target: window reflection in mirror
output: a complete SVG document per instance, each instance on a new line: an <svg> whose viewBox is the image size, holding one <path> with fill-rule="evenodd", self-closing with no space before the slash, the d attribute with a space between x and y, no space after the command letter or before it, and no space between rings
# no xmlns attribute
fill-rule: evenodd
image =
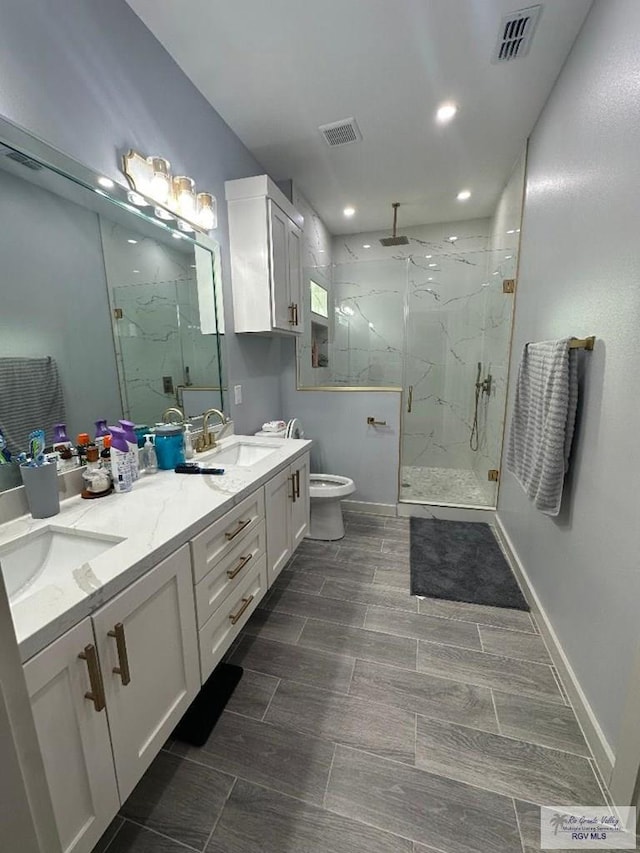
<svg viewBox="0 0 640 853"><path fill-rule="evenodd" d="M167 407L179 405L195 416L211 406L224 409L220 337L216 333L216 312L221 316L218 246L212 239L198 237L203 246L159 226L130 206L110 200L105 193L81 185L74 162L56 152L49 162L68 161L67 175L26 154L0 142L0 426L10 452L26 451L29 431L41 427L52 444L54 423L65 422L72 443L79 433L95 434L95 420L104 419L112 424L122 417L152 426ZM0 463L0 490L20 484L13 471L5 476ZM199 290L204 299L206 316L200 317ZM0 140L7 130L0 119ZM47 147L33 140L35 151Z"/></svg>

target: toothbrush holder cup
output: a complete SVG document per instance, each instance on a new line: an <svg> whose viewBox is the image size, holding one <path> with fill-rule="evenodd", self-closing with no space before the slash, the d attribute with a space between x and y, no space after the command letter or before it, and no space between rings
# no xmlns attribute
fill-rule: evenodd
<svg viewBox="0 0 640 853"><path fill-rule="evenodd" d="M33 518L47 518L58 514L60 510L57 467L55 463L46 463L40 466L32 467L25 465L19 466L30 512Z"/></svg>

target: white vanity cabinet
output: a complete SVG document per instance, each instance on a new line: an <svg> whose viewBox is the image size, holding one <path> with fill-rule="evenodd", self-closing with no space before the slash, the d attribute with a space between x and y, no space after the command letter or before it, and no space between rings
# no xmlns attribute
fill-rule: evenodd
<svg viewBox="0 0 640 853"><path fill-rule="evenodd" d="M303 218L267 175L225 182L225 189L228 206L229 230L235 332L299 334L302 330L302 236Z"/></svg>
<svg viewBox="0 0 640 853"><path fill-rule="evenodd" d="M186 545L23 665L63 853L89 853L200 690L199 668L189 550Z"/></svg>
<svg viewBox="0 0 640 853"><path fill-rule="evenodd" d="M92 850L120 807L106 711L102 698L99 666L90 617L87 618L32 658L23 667L31 704L46 776L63 853L84 853ZM86 694L93 692L94 700L86 698Z"/></svg>
<svg viewBox="0 0 640 853"><path fill-rule="evenodd" d="M122 803L127 798L199 691L200 680L190 559L188 546L184 546L94 613L92 617L101 667L119 792Z"/></svg>
<svg viewBox="0 0 640 853"><path fill-rule="evenodd" d="M307 452L265 485L265 494L267 549L267 570L269 587L272 584L308 531L309 521L309 483L310 457Z"/></svg>

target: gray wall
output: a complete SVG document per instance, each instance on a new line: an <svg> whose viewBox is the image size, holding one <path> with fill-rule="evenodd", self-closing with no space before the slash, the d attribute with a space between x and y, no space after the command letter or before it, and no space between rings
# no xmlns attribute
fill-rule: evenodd
<svg viewBox="0 0 640 853"><path fill-rule="evenodd" d="M353 478L357 490L348 500L396 505L398 493L400 418L400 393L374 391L355 392L341 391L297 391L296 386L295 341L282 342L282 390L284 418L298 417L302 423L306 437L314 440L311 458L312 472L336 474ZM384 428L368 427L366 421L368 415L387 422Z"/></svg>
<svg viewBox="0 0 640 853"><path fill-rule="evenodd" d="M168 157L177 173L190 174L202 188L210 189L218 199L220 226L214 234L222 245L222 261L226 295L227 328L233 328L228 274L229 264L224 181L263 172L260 165L196 89L124 1L90 2L83 0L7 0L3 3L0 33L0 114L89 166L121 182L118 154L130 147ZM280 416L279 365L279 341L245 340L228 333L225 337L230 385L242 383L244 402L232 412L239 432L256 430L264 420Z"/></svg>
<svg viewBox="0 0 640 853"><path fill-rule="evenodd" d="M79 431L92 432L94 419L104 417L112 423L122 415L98 218L96 214L13 175L0 170L0 292L2 296L0 311L0 356L53 357L57 363L65 398L68 430L72 440ZM31 428L48 427L52 424L33 424ZM26 437L21 449L27 449Z"/></svg>
<svg viewBox="0 0 640 853"><path fill-rule="evenodd" d="M531 137L511 373L514 377L521 348L526 341L596 334L596 351L583 354L582 400L562 515L555 521L535 511L514 479L504 470L498 513L612 749L617 750L621 710L638 637L640 590L637 475L640 470L637 367L640 363L640 254L638 250L638 161L640 149L640 115L638 111L640 4L635 0L597 0Z"/></svg>

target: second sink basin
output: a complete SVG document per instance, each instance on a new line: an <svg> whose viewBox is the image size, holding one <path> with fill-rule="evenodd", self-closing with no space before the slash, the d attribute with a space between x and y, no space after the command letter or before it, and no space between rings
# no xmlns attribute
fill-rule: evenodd
<svg viewBox="0 0 640 853"><path fill-rule="evenodd" d="M267 446L241 442L237 442L230 446L221 449L214 452L208 461L209 464L214 465L221 464L242 467L250 467L263 460L279 449L279 446Z"/></svg>
<svg viewBox="0 0 640 853"><path fill-rule="evenodd" d="M10 602L15 604L44 587L65 582L88 561L124 540L118 537L77 531L58 527L52 525L36 532L13 540L0 547L0 564Z"/></svg>

